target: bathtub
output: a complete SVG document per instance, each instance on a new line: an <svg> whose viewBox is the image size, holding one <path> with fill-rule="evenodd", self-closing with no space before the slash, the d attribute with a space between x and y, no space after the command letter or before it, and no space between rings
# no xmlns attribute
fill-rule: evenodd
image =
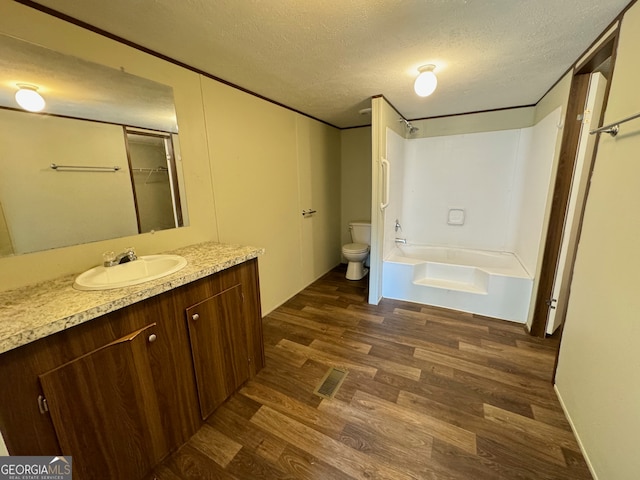
<svg viewBox="0 0 640 480"><path fill-rule="evenodd" d="M526 323L533 286L533 280L514 254L506 252L499 252L418 245L399 245L394 248L384 260L382 297L408 301L458 310L521 323Z"/></svg>

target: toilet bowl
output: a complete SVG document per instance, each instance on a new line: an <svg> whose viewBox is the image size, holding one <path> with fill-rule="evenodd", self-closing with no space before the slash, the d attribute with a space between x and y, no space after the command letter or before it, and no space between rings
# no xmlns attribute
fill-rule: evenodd
<svg viewBox="0 0 640 480"><path fill-rule="evenodd" d="M364 267L364 263L369 253L369 246L364 244L354 243L343 245L342 252L348 263L346 278L350 280L360 280L368 273L368 269Z"/></svg>
<svg viewBox="0 0 640 480"><path fill-rule="evenodd" d="M368 268L364 266L369 254L370 230L370 224L365 222L351 222L349 226L351 237L353 243L343 245L342 249L342 253L348 263L346 278L350 280L361 280L368 272Z"/></svg>

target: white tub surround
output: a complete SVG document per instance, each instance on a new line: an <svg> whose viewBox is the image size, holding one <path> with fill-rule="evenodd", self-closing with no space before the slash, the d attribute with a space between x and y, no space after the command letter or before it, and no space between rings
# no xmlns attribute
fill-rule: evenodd
<svg viewBox="0 0 640 480"><path fill-rule="evenodd" d="M533 281L514 254L509 253L427 246L408 245L396 247L383 262L383 297L415 302L469 312L520 323L526 322L532 290Z"/></svg>
<svg viewBox="0 0 640 480"><path fill-rule="evenodd" d="M387 129L386 157L390 164L391 177L388 207L385 212L383 236L377 231L373 238L383 238L382 257L382 296L455 309L526 324L534 281L544 241L544 226L550 200L549 188L556 148L560 138L558 126L562 110L558 108L533 126L508 130L486 131L407 139ZM443 245L451 248L429 248L421 252L408 248L397 249L397 237L414 245ZM378 193L382 182L374 183L373 191ZM403 227L400 232L395 229L396 218ZM376 257L372 255L374 273Z"/></svg>
<svg viewBox="0 0 640 480"><path fill-rule="evenodd" d="M27 287L0 292L0 353L13 349L127 306L221 271L254 258L264 253L264 249L245 246L206 242L165 253L181 255L188 260L187 266L175 273L158 279L133 286L101 291L79 291L72 287L76 275L68 275L55 280L41 283Z"/></svg>

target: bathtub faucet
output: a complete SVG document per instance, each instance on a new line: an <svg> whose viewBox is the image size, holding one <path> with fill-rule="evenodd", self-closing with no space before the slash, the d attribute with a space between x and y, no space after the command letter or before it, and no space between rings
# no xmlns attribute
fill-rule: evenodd
<svg viewBox="0 0 640 480"><path fill-rule="evenodd" d="M395 243L400 244L406 244L407 242L406 238L400 238L396 237L395 239Z"/></svg>

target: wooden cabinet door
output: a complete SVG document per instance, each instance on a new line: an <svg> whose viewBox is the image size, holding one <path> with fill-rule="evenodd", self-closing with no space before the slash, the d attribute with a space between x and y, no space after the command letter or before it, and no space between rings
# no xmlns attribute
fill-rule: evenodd
<svg viewBox="0 0 640 480"><path fill-rule="evenodd" d="M140 479L169 452L163 432L149 359L156 333L153 323L39 376L42 387L63 454L73 456L74 479L96 479L101 478Z"/></svg>
<svg viewBox="0 0 640 480"><path fill-rule="evenodd" d="M201 415L204 420L249 377L249 367L246 325L243 304L242 285L236 285L187 309L187 319L200 406Z"/></svg>

